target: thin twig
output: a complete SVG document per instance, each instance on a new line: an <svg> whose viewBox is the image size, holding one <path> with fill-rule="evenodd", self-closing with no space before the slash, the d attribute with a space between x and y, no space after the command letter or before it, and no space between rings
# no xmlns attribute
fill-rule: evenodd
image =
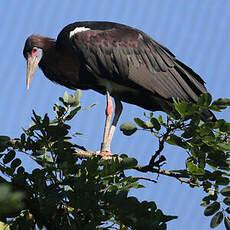
<svg viewBox="0 0 230 230"><path fill-rule="evenodd" d="M87 151L91 152L92 151L88 150L83 146L78 145L70 141L65 141L73 145L73 147L75 147L82 150L87 152Z"/></svg>
<svg viewBox="0 0 230 230"><path fill-rule="evenodd" d="M195 183L191 181L191 179L189 180L185 180L181 178L176 178L182 183L186 183L192 186L200 187L200 184L199 183Z"/></svg>
<svg viewBox="0 0 230 230"><path fill-rule="evenodd" d="M138 170L136 171L145 172L149 172L156 173L172 177L178 178L182 177L183 178L189 178L191 177L187 174L177 173L175 173L168 171L162 169L152 168L147 171L146 170L146 166L136 166L134 169Z"/></svg>
<svg viewBox="0 0 230 230"><path fill-rule="evenodd" d="M190 176L186 173L175 173L161 169L153 168L151 170L150 168L148 172L150 172L159 174L175 178L181 182L182 183L186 183L192 186L198 186L198 187L200 186L199 183L195 183L192 181ZM146 172L146 166L137 166L133 169L137 169L136 170L141 172ZM186 180L182 178L186 178L190 180ZM143 170L144 168L144 171Z"/></svg>
<svg viewBox="0 0 230 230"><path fill-rule="evenodd" d="M157 181L150 178L140 177L134 177L134 179L140 180L144 180L152 182L157 183Z"/></svg>
<svg viewBox="0 0 230 230"><path fill-rule="evenodd" d="M159 157L164 148L164 144L169 135L172 130L169 126L169 124L167 130L165 134L162 135L164 136L158 137L159 141L159 147L157 151L156 151L154 155L152 155L151 160L150 158L149 164L142 168L142 172L146 172L150 171L155 167L159 168L163 165L161 163L165 161L166 160L164 156L160 157L160 159L156 161L156 158Z"/></svg>

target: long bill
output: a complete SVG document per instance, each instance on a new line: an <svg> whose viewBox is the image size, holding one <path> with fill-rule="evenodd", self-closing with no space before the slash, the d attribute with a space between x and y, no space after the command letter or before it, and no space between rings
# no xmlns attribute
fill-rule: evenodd
<svg viewBox="0 0 230 230"><path fill-rule="evenodd" d="M26 86L28 90L29 88L31 83L36 69L40 60L39 59L37 56L33 56L29 55L27 59L27 73Z"/></svg>

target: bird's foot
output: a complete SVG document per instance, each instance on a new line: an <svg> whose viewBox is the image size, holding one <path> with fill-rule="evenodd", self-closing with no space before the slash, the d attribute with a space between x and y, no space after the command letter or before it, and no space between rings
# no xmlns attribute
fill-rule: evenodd
<svg viewBox="0 0 230 230"><path fill-rule="evenodd" d="M100 154L98 154L102 157L106 157L114 155L109 151L100 151Z"/></svg>

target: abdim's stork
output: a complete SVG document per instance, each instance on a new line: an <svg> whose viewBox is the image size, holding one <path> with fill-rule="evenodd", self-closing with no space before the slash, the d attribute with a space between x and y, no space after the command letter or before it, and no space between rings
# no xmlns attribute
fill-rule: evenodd
<svg viewBox="0 0 230 230"><path fill-rule="evenodd" d="M27 88L29 88L31 82L37 65L40 67L47 78L70 89L92 89L107 96L106 122L101 150L101 155L106 155L110 154L110 145L116 125L122 110L122 106L121 101L137 105L151 111L162 111L169 112L173 98L188 101L193 103L197 102L199 95L207 92L203 81L200 76L187 66L175 58L175 56L166 48L141 31L137 29L121 24L109 22L96 22L87 21L83 22L78 22L68 25L61 31L56 40L38 35L31 35L26 41L23 53L27 61ZM110 96L114 97L116 105L114 119L110 128L113 106ZM208 117L212 116L210 112L205 111L204 116Z"/></svg>

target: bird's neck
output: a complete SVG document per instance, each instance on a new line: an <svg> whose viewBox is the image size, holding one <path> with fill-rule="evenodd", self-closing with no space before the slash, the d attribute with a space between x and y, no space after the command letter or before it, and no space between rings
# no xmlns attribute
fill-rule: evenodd
<svg viewBox="0 0 230 230"><path fill-rule="evenodd" d="M58 53L56 48L55 41L52 39L47 37L43 37L43 48L42 46L43 53L41 61L39 62L39 66L43 71L45 75L49 78L47 75L47 72L49 72L49 74L53 74L51 73L55 72L55 63L57 63L57 59L58 59L57 53Z"/></svg>
<svg viewBox="0 0 230 230"><path fill-rule="evenodd" d="M54 40L46 37L45 41L46 45L44 49L43 50L43 56L39 64L39 66L42 70L46 77L52 81L65 86L69 88L76 88L75 83L75 79L78 75L79 69L79 62L77 58L72 56L68 51L59 48Z"/></svg>
<svg viewBox="0 0 230 230"><path fill-rule="evenodd" d="M44 51L51 48L54 48L56 43L54 39L52 38L46 37L42 37L42 48Z"/></svg>

